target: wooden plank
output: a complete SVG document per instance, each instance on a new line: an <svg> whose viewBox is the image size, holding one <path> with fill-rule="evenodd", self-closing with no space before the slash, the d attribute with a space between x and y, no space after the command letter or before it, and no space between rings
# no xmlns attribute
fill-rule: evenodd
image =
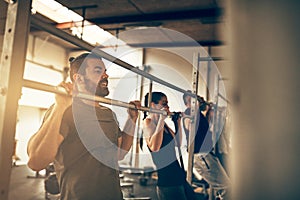
<svg viewBox="0 0 300 200"><path fill-rule="evenodd" d="M12 155L14 146L18 101L21 95L22 82L25 63L30 22L31 0L24 0L20 1L16 1L8 4L5 29L1 55L0 74L1 77L0 82L0 156L0 199L4 200L8 199L9 186L12 162Z"/></svg>

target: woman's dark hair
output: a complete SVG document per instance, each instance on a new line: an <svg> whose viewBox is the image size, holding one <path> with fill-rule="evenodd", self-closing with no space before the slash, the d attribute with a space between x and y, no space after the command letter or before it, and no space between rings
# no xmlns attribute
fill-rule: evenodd
<svg viewBox="0 0 300 200"><path fill-rule="evenodd" d="M161 92L152 92L151 101L152 102L156 104L158 104L158 103L163 97L167 97L166 96L164 93ZM144 101L144 105L145 107L149 107L150 106L148 101L149 97L149 93L148 92L145 96ZM145 110L144 114L144 118L143 118L144 120L147 116L147 113Z"/></svg>

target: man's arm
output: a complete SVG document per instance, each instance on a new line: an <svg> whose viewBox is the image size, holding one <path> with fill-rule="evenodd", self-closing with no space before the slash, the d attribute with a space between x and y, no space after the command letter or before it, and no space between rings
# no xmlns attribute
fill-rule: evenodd
<svg viewBox="0 0 300 200"><path fill-rule="evenodd" d="M138 116L138 111L133 109L128 109L128 113L129 115L122 132L121 138L120 136L118 140L119 152L119 156L118 154L119 160L125 159L124 158L126 154L127 154L131 147L133 143L133 137L135 130L136 123ZM130 103L135 105L138 109L141 105L140 101L133 101Z"/></svg>
<svg viewBox="0 0 300 200"><path fill-rule="evenodd" d="M60 145L64 138L59 132L62 119L64 113L66 109L71 103L71 97L62 96L60 95L56 95L56 102L48 117L45 120L38 132L33 135L28 142L27 151L29 157L28 166L33 170L38 171L46 168L48 164L54 161L57 152ZM70 91L71 85L67 84L62 84L62 86L66 88L67 91Z"/></svg>
<svg viewBox="0 0 300 200"><path fill-rule="evenodd" d="M182 127L181 122L181 118L179 117L177 121L178 125L178 132L177 133L179 137L178 140L179 138L179 145L178 143L179 147L180 147L182 143L182 133L183 135L182 130L181 125Z"/></svg>

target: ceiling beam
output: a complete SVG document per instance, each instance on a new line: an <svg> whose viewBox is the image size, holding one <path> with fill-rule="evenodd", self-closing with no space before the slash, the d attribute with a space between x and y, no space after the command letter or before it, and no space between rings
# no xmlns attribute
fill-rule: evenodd
<svg viewBox="0 0 300 200"><path fill-rule="evenodd" d="M219 18L222 14L223 12L221 8L215 7L216 8L195 9L191 10L179 11L171 11L167 12L151 13L146 14L130 15L117 16L98 18L94 18L86 19L89 21L94 23L98 25L105 24L129 23L136 22L157 21L181 20L195 19L212 18Z"/></svg>
<svg viewBox="0 0 300 200"><path fill-rule="evenodd" d="M200 41L182 42L164 42L146 43L127 43L126 45L130 46L134 48L161 48L180 47L194 47L199 46L199 45L203 47L212 46L218 46L225 45L224 41L216 40L210 40L206 41ZM80 51L84 50L84 49L77 47L75 48L70 48L69 50L73 52L76 51ZM117 46L105 46L99 45L98 47L103 49L108 48L114 48Z"/></svg>
<svg viewBox="0 0 300 200"><path fill-rule="evenodd" d="M215 40L210 40L206 41L180 41L164 42L160 42L142 43L127 43L127 45L132 47L139 48L154 48L173 47L188 47L203 46L217 46L224 45L224 43L223 41Z"/></svg>

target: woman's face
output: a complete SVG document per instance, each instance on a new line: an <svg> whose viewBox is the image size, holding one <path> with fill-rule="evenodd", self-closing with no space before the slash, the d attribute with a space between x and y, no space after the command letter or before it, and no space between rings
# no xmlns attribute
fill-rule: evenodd
<svg viewBox="0 0 300 200"><path fill-rule="evenodd" d="M157 109L163 109L163 108L168 110L169 109L167 97L165 96L164 96L160 99L162 100L159 100L158 104L155 105L157 105Z"/></svg>

